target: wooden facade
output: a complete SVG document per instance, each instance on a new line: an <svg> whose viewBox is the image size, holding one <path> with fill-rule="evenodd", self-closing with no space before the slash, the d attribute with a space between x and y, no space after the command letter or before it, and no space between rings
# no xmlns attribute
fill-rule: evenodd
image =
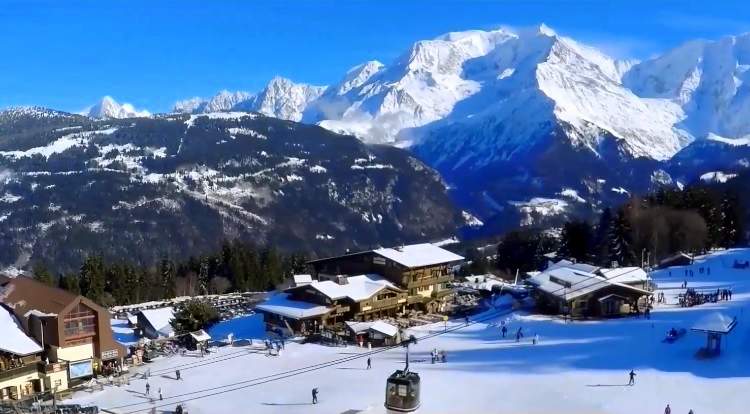
<svg viewBox="0 0 750 414"><path fill-rule="evenodd" d="M615 285L610 285L583 295L578 296L567 300L560 296L546 293L540 290L535 291L534 295L538 308L553 313L576 317L609 317L627 315L639 308L642 312L645 308L644 294L634 290Z"/></svg>
<svg viewBox="0 0 750 414"><path fill-rule="evenodd" d="M418 309L430 312L439 311L444 297L450 292L449 285L453 280L452 263L440 263L417 267L408 267L386 257L380 255L373 251L356 253L309 262L313 277L319 280L335 280L337 275L377 274L382 276L406 292L406 302L390 301L388 306L379 306L381 308L396 308L400 313L410 309ZM378 306L374 302L369 305L362 305L362 309L371 306ZM400 308L403 303L404 308Z"/></svg>
<svg viewBox="0 0 750 414"><path fill-rule="evenodd" d="M330 307L332 311L318 318L320 326L332 325L338 322L343 322L348 320L365 321L376 319L386 316L395 316L407 304L407 292L399 289L386 287L368 298L360 301L355 301L349 298L345 298L334 300L330 298L310 285L304 285L287 290L290 300L317 304Z"/></svg>

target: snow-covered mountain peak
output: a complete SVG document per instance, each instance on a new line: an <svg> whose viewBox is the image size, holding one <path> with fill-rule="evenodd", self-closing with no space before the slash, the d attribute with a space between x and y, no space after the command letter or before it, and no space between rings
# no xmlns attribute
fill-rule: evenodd
<svg viewBox="0 0 750 414"><path fill-rule="evenodd" d="M341 82L334 88L336 94L342 95L345 94L351 90L360 86L370 79L373 75L381 70L385 66L381 62L374 60L356 66L348 70Z"/></svg>
<svg viewBox="0 0 750 414"><path fill-rule="evenodd" d="M110 96L104 96L98 103L87 110L85 114L92 118L99 119L116 118L114 119L141 117L147 117L151 115L147 110L137 110L132 104L126 103L120 104Z"/></svg>
<svg viewBox="0 0 750 414"><path fill-rule="evenodd" d="M715 41L694 41L688 42L668 52L633 67L624 77L624 84L641 97L671 100L681 106L687 115L681 126L692 134L699 137L712 133L731 138L737 138L750 134L750 82L750 33L737 36L728 36Z"/></svg>

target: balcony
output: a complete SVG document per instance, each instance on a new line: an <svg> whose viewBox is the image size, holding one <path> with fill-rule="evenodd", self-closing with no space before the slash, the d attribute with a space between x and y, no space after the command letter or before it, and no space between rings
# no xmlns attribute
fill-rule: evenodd
<svg viewBox="0 0 750 414"><path fill-rule="evenodd" d="M38 364L36 363L29 364L17 367L0 370L0 383L4 380L25 376L37 372L38 368Z"/></svg>
<svg viewBox="0 0 750 414"><path fill-rule="evenodd" d="M414 288L422 287L436 284L450 282L454 279L452 274L446 274L436 278L432 277L410 282L408 286L409 289Z"/></svg>
<svg viewBox="0 0 750 414"><path fill-rule="evenodd" d="M407 302L405 296L399 296L391 298L371 301L368 306L363 306L360 304L361 311L369 311L378 310L397 307Z"/></svg>

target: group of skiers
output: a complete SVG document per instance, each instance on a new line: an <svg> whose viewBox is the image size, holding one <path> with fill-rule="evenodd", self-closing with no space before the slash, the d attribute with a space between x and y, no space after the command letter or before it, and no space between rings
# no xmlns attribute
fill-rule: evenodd
<svg viewBox="0 0 750 414"><path fill-rule="evenodd" d="M437 349L433 349L431 352L431 363L433 364L437 362L447 363L447 353L443 350L438 351Z"/></svg>
<svg viewBox="0 0 750 414"><path fill-rule="evenodd" d="M700 293L692 288L687 288L686 292L679 297L679 303L681 307L690 307L707 303L715 303L724 300L731 300L732 296L732 289L717 289L716 292L706 293Z"/></svg>
<svg viewBox="0 0 750 414"><path fill-rule="evenodd" d="M150 396L150 391L151 387L148 381L148 379L145 386L145 394L146 396ZM163 399L161 388L158 388L158 396L160 401L164 400Z"/></svg>
<svg viewBox="0 0 750 414"><path fill-rule="evenodd" d="M508 333L508 328L506 322L502 319L501 324L500 332L501 331L502 338L506 338ZM520 342L520 340L524 337L523 328L519 326L515 334L516 342ZM532 338L532 344L536 345L539 341L539 335L535 334Z"/></svg>

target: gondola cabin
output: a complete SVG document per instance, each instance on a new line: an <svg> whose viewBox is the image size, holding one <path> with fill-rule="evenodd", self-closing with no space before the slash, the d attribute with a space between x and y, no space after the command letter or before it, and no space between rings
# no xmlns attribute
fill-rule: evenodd
<svg viewBox="0 0 750 414"><path fill-rule="evenodd" d="M389 413L406 413L416 411L420 406L420 378L417 373L407 371L397 370L388 378L386 386L386 395L385 406Z"/></svg>

